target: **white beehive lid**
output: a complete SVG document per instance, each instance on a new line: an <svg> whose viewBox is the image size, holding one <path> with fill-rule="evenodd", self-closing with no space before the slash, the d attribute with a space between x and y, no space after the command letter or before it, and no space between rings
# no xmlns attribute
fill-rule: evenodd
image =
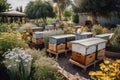
<svg viewBox="0 0 120 80"><path fill-rule="evenodd" d="M70 37L75 37L75 35L71 34L66 34L68 35L63 35L51 36L53 38L58 39Z"/></svg>

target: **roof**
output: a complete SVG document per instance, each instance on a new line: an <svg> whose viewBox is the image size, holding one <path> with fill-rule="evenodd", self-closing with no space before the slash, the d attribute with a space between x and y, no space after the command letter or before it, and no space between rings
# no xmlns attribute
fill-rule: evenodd
<svg viewBox="0 0 120 80"><path fill-rule="evenodd" d="M66 34L68 35L63 35L51 36L53 38L57 39L70 37L75 37L75 35L71 34Z"/></svg>
<svg viewBox="0 0 120 80"><path fill-rule="evenodd" d="M109 33L105 34L96 35L96 37L103 37L112 35L112 33L109 34Z"/></svg>
<svg viewBox="0 0 120 80"><path fill-rule="evenodd" d="M71 42L74 44L79 44L84 46L87 47L94 45L96 45L100 43L106 42L108 41L100 38L89 38L87 39L80 40L74 41Z"/></svg>
<svg viewBox="0 0 120 80"><path fill-rule="evenodd" d="M0 16L26 16L26 14L24 13L13 10L13 11L2 12L1 11Z"/></svg>

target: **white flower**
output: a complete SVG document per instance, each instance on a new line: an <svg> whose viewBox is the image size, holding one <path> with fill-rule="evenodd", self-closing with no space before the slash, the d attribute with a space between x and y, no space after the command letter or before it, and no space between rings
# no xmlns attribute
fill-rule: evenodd
<svg viewBox="0 0 120 80"><path fill-rule="evenodd" d="M11 68L13 66L9 65L8 64L7 68Z"/></svg>

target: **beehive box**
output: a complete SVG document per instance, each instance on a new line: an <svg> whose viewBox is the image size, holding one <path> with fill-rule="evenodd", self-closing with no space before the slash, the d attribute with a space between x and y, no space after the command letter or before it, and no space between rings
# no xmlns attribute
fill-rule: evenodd
<svg viewBox="0 0 120 80"><path fill-rule="evenodd" d="M33 34L33 38L38 38L36 39L40 38L43 38L44 36L44 32L34 32Z"/></svg>
<svg viewBox="0 0 120 80"><path fill-rule="evenodd" d="M50 30L54 29L54 25L46 25L45 28L46 29Z"/></svg>
<svg viewBox="0 0 120 80"><path fill-rule="evenodd" d="M79 33L81 34L75 33L76 37L76 40L83 39L90 38L94 35L93 34L92 32L86 32L82 33Z"/></svg>
<svg viewBox="0 0 120 80"><path fill-rule="evenodd" d="M44 39L42 38L32 38L32 42L36 44L39 44L44 43Z"/></svg>
<svg viewBox="0 0 120 80"><path fill-rule="evenodd" d="M88 39L82 40L72 41L72 51L73 51L83 54L81 55L86 55L96 52L98 43L99 45L107 42L106 41L106 40L98 38L90 38Z"/></svg>
<svg viewBox="0 0 120 80"><path fill-rule="evenodd" d="M95 57L96 53L93 53L85 56L77 52L74 52L73 50L71 59L81 64L86 65L87 65L95 61Z"/></svg>
<svg viewBox="0 0 120 80"><path fill-rule="evenodd" d="M63 35L51 36L49 39L49 43L53 44L58 45L62 43L65 43L65 48L63 49L67 49L66 48L68 49L71 48L71 43L67 43L74 40L75 40L75 35L69 34L65 35ZM50 47L50 46L49 45L49 47Z"/></svg>
<svg viewBox="0 0 120 80"><path fill-rule="evenodd" d="M109 39L111 35L112 34L102 34L94 36L97 38L101 38L106 40L110 40Z"/></svg>
<svg viewBox="0 0 120 80"><path fill-rule="evenodd" d="M61 50L65 50L65 44L63 43L56 45L58 44L55 44L49 43L49 50L55 51L56 52Z"/></svg>
<svg viewBox="0 0 120 80"><path fill-rule="evenodd" d="M105 49L103 49L98 51L97 50L97 55L96 59L101 59L105 57Z"/></svg>
<svg viewBox="0 0 120 80"><path fill-rule="evenodd" d="M41 27L31 27L30 32L32 33L33 32L42 31L44 29Z"/></svg>

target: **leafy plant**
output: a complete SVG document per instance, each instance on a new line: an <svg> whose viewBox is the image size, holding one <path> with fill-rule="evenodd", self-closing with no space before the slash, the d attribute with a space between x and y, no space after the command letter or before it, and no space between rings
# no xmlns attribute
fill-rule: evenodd
<svg viewBox="0 0 120 80"><path fill-rule="evenodd" d="M80 28L81 32L88 32L89 30L90 29L86 26L83 26Z"/></svg>
<svg viewBox="0 0 120 80"><path fill-rule="evenodd" d="M8 49L12 49L16 47L20 47L23 48L27 47L26 42L25 44L24 40L21 39L21 34L17 32L13 31L15 32L8 33L8 32L1 33L0 36L0 51L1 55L2 53L7 51Z"/></svg>
<svg viewBox="0 0 120 80"><path fill-rule="evenodd" d="M113 37L111 38L110 42L110 46L118 50L120 50L120 26L117 26L119 27L115 28Z"/></svg>
<svg viewBox="0 0 120 80"><path fill-rule="evenodd" d="M73 15L72 18L73 22L75 23L79 23L79 15L75 14L77 15Z"/></svg>
<svg viewBox="0 0 120 80"><path fill-rule="evenodd" d="M98 25L94 25L92 28L92 31L94 35L97 35L102 34L102 30L103 30L102 26Z"/></svg>
<svg viewBox="0 0 120 80"><path fill-rule="evenodd" d="M19 25L15 23L9 24L7 24L3 23L5 24L0 24L0 32L10 32L16 29L16 27L17 29Z"/></svg>
<svg viewBox="0 0 120 80"><path fill-rule="evenodd" d="M51 58L46 57L46 54L45 49L41 50L41 51L33 49L26 49L25 51L30 54L33 58L32 63L32 72L30 78L31 76L31 80L64 80L64 76L60 74L57 70L57 65L55 61Z"/></svg>
<svg viewBox="0 0 120 80"><path fill-rule="evenodd" d="M120 80L120 60L112 61L108 60L104 60L104 61L105 62L100 64L100 69L102 70L98 71L90 71L89 74L90 75L92 80Z"/></svg>
<svg viewBox="0 0 120 80"><path fill-rule="evenodd" d="M10 51L5 52L3 55L3 56L5 59L4 63L6 67L8 70L8 72L10 80L27 80L30 74L31 70L31 62L32 58L31 55L27 54L26 53L22 48L15 48Z"/></svg>

